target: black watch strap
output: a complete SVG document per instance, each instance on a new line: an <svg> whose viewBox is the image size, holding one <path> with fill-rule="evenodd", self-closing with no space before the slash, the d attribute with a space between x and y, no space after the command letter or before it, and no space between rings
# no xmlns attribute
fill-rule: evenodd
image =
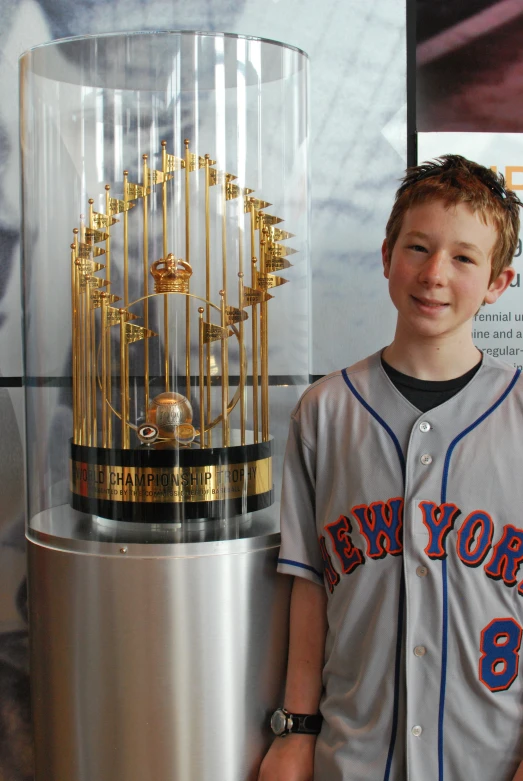
<svg viewBox="0 0 523 781"><path fill-rule="evenodd" d="M293 733L312 734L319 734L323 718L319 713L317 714L291 714L293 723L289 731Z"/></svg>
<svg viewBox="0 0 523 781"><path fill-rule="evenodd" d="M320 731L323 718L321 714L299 714L291 713L283 708L279 708L274 713L271 719L271 727L274 734L280 737L284 737L289 734L304 734L317 735Z"/></svg>

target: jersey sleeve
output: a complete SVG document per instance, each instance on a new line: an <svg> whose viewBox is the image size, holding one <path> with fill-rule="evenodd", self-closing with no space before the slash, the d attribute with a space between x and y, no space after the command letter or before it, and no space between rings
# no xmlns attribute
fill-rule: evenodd
<svg viewBox="0 0 523 781"><path fill-rule="evenodd" d="M299 412L292 415L283 469L283 476L281 510L281 545L278 563L278 572L301 577L319 584L323 584L323 565L316 531L315 508L316 459L314 448L305 442L302 433Z"/></svg>

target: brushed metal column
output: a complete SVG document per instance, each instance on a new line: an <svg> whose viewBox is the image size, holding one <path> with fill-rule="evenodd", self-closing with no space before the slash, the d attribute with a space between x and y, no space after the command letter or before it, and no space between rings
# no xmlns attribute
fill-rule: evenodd
<svg viewBox="0 0 523 781"><path fill-rule="evenodd" d="M255 521L236 538L195 542L122 542L117 533L106 542L91 520L64 508L59 523L45 515L29 540L31 664L36 756L36 781L252 781L269 742L268 715L280 702L285 668L290 579L275 573L280 536L269 524ZM81 533L69 533L75 526Z"/></svg>

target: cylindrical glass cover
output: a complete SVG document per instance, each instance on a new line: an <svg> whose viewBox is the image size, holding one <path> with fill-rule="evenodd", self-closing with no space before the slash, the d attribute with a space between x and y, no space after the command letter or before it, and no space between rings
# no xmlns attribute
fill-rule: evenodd
<svg viewBox="0 0 523 781"><path fill-rule="evenodd" d="M29 529L59 529L62 536L85 534L87 516L100 528L143 529L170 523L187 528L245 517L273 506L278 497L281 459L289 414L309 376L308 268L307 57L299 50L271 41L222 34L157 32L66 39L32 49L21 58L21 136L23 167L23 260Z"/></svg>

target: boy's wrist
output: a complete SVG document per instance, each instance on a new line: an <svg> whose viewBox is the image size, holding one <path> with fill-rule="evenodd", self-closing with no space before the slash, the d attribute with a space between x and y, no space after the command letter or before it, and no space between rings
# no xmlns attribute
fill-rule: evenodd
<svg viewBox="0 0 523 781"><path fill-rule="evenodd" d="M323 719L322 715L318 713L311 714L291 712L285 708L278 708L272 715L270 724L273 732L277 737L284 737L291 734L299 734L316 736L320 732Z"/></svg>

